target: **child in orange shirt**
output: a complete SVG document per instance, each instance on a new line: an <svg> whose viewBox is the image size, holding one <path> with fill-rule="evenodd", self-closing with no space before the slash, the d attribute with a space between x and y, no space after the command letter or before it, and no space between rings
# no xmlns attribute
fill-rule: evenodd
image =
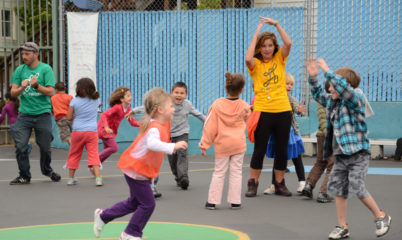
<svg viewBox="0 0 402 240"><path fill-rule="evenodd" d="M241 205L242 169L243 160L246 149L246 135L245 137L246 122L250 113L250 106L243 100L238 97L243 91L245 83L245 78L243 74L239 73L234 74L227 72L225 75L226 79L226 83L225 87L227 92L227 97L217 99L212 105L209 110L205 121L203 133L199 146L204 156L206 155L206 150L214 143L215 157L215 168L210 185L208 197L205 207L212 210L215 209L216 204L221 204L222 193L226 172L230 164L229 187L227 200L231 205L231 209L239 209Z"/></svg>
<svg viewBox="0 0 402 240"><path fill-rule="evenodd" d="M55 95L51 97L51 102L53 110L53 113L55 117L56 123L58 125L59 129L60 138L63 142L67 142L70 146L71 144L71 139L70 141L72 129L72 121L66 119L66 117L70 103L73 98L71 95L65 93L65 87L63 82L59 82L55 84L55 89L56 93Z"/></svg>
<svg viewBox="0 0 402 240"><path fill-rule="evenodd" d="M188 144L184 141L180 141L175 143L170 143L170 124L175 110L172 98L169 94L159 87L155 87L146 94L144 102L145 115L141 122L139 134L134 142L125 151L121 156L117 166L123 173L130 190L130 196L126 200L119 202L107 209L96 209L94 215L94 233L96 237L100 236L105 224L131 213L133 214L126 228L122 233L120 237L121 240L141 240L143 234L143 230L151 216L155 207L155 199L151 187L151 180L158 176L162 161L165 153L171 154L180 149L187 149Z"/></svg>

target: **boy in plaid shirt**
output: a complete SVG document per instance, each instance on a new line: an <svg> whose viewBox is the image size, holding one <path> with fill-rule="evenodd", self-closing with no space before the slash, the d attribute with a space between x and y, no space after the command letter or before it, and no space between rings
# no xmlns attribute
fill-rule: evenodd
<svg viewBox="0 0 402 240"><path fill-rule="evenodd" d="M347 198L350 196L357 196L362 202L372 213L375 219L377 237L381 237L387 233L390 227L391 221L391 217L384 212L380 210L374 199L367 190L365 186L365 177L367 173L370 157L370 145L367 136L367 126L365 120L365 103L361 94L353 89L359 87L360 79L359 74L350 68L340 68L332 72L323 59L319 59L315 60L309 59L307 63L307 70L309 74L309 81L313 98L327 109L327 133L324 145L324 158L334 155L336 159L330 177L328 185L328 192L332 195L336 196L336 207L338 219L338 225L329 235L329 239L341 239L350 236L349 227L346 222ZM325 78L330 84L330 94L326 94L322 88L317 78L320 68L323 70Z"/></svg>

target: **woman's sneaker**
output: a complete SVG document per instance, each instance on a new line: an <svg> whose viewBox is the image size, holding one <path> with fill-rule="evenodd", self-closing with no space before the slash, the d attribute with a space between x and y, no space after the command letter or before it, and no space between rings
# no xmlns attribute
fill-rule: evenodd
<svg viewBox="0 0 402 240"><path fill-rule="evenodd" d="M128 234L124 232L123 231L120 237L120 240L141 240L141 239L140 237L136 237Z"/></svg>
<svg viewBox="0 0 402 240"><path fill-rule="evenodd" d="M271 186L264 190L264 195L273 195L275 192L275 187L272 183Z"/></svg>
<svg viewBox="0 0 402 240"><path fill-rule="evenodd" d="M350 235L349 229L342 226L336 226L334 230L330 233L328 238L331 240L339 239L343 239L349 237Z"/></svg>
<svg viewBox="0 0 402 240"><path fill-rule="evenodd" d="M95 236L98 238L99 238L103 229L105 224L101 218L100 215L103 211L102 209L96 209L94 213L94 228L93 226Z"/></svg>
<svg viewBox="0 0 402 240"><path fill-rule="evenodd" d="M288 189L285 183L285 179L283 179L281 183L277 183L275 180L275 193L276 195L289 197L293 195L292 194Z"/></svg>
<svg viewBox="0 0 402 240"><path fill-rule="evenodd" d="M74 177L68 179L67 184L68 186L72 186L77 184L77 179Z"/></svg>
<svg viewBox="0 0 402 240"><path fill-rule="evenodd" d="M375 220L376 228L376 236L379 237L383 236L384 235L389 231L391 223L391 218L390 216L386 214L385 216L378 218Z"/></svg>

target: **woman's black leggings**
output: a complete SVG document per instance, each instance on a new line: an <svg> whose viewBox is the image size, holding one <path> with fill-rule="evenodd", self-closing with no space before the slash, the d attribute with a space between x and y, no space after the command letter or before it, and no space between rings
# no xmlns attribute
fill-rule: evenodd
<svg viewBox="0 0 402 240"><path fill-rule="evenodd" d="M261 170L263 166L263 162L267 148L268 140L270 135L273 134L275 145L275 151L276 157L274 161L274 169L279 170L285 170L287 166L287 151L289 136L291 125L291 110L286 112L276 113L271 113L261 112L257 127L254 133L255 142L254 147L254 151L251 159L250 166L253 169Z"/></svg>

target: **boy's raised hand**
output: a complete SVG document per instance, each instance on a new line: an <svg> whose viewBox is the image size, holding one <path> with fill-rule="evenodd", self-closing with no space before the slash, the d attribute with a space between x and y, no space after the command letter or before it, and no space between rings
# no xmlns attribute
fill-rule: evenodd
<svg viewBox="0 0 402 240"><path fill-rule="evenodd" d="M320 58L318 59L317 60L319 66L323 71L325 74L329 69L329 68L325 61L323 61L325 60Z"/></svg>
<svg viewBox="0 0 402 240"><path fill-rule="evenodd" d="M317 76L319 72L319 68L318 64L317 64L315 59L313 59L309 58L307 62L307 70L310 78L311 77L315 77Z"/></svg>

